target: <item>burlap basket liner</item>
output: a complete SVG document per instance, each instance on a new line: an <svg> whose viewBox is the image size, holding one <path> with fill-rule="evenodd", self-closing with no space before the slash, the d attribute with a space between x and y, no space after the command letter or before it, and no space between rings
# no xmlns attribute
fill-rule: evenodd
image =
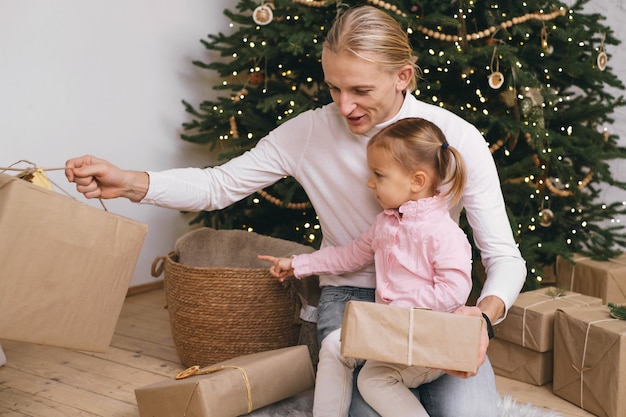
<svg viewBox="0 0 626 417"><path fill-rule="evenodd" d="M152 275L158 277L164 271L164 285L173 339L178 355L185 366L205 366L244 355L297 345L300 328L297 316L299 309L297 299L288 288L270 275L267 268L194 267L179 263L175 252L171 252L167 257L161 256L155 259L152 266Z"/></svg>

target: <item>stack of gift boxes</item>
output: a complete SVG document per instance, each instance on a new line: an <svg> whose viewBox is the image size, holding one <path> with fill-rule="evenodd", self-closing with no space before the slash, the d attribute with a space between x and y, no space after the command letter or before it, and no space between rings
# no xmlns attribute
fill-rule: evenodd
<svg viewBox="0 0 626 417"><path fill-rule="evenodd" d="M615 417L626 416L626 320L620 320L611 316L608 303L626 305L626 255L607 261L597 261L581 256L574 256L573 263L563 258L556 259L556 286L521 293L504 320L494 327L495 337L489 345L488 355L496 374L535 385L543 385L551 382L554 394L598 416Z"/></svg>

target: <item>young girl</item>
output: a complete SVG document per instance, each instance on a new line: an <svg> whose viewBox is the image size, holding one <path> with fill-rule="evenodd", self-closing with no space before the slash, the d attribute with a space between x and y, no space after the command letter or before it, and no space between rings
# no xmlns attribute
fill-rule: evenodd
<svg viewBox="0 0 626 417"><path fill-rule="evenodd" d="M465 304L471 289L471 248L464 233L450 216L448 210L458 202L463 192L466 174L463 159L457 150L449 145L440 128L423 118L406 118L387 126L372 137L367 146L367 160L370 172L368 184L383 209L370 228L350 244L338 247L326 247L314 253L284 258L260 255L259 259L274 263L269 271L281 281L292 274L298 278L316 274L337 274L356 271L374 262L376 274L376 301L397 306L427 308L440 311L453 312ZM358 376L358 388L364 399L382 416L428 416L427 412L409 389L434 380L443 375L444 371L420 367L367 361ZM353 382L353 370L360 361L341 357L339 331L335 330L322 341L316 383L313 413L315 417L348 416Z"/></svg>

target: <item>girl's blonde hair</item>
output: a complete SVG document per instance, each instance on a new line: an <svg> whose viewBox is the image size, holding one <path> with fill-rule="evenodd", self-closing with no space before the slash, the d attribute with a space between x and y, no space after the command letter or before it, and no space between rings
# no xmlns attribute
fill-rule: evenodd
<svg viewBox="0 0 626 417"><path fill-rule="evenodd" d="M459 151L455 148L449 145L442 131L433 123L421 118L404 118L384 128L371 138L367 146L368 151L372 149L385 151L403 169L409 174L428 166L436 176L433 182L437 190L443 186L449 184L451 188L443 194L450 199L450 206L454 206L460 201L465 187L466 175L466 169L464 161Z"/></svg>
<svg viewBox="0 0 626 417"><path fill-rule="evenodd" d="M417 80L420 70L416 63L417 58L413 55L413 51L407 33L394 18L382 11L372 6L359 6L341 13L327 34L323 47L335 53L348 52L367 61L382 65L386 70L395 71L406 65L412 66L414 70L414 76L407 87L407 91L414 91L417 86Z"/></svg>

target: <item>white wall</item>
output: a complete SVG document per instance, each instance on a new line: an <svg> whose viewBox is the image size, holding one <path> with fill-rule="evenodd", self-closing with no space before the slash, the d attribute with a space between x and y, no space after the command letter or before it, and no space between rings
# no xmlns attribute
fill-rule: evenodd
<svg viewBox="0 0 626 417"><path fill-rule="evenodd" d="M0 168L25 158L45 168L63 167L66 159L88 153L105 158L122 167L142 170L194 165L200 166L212 162L202 147L187 143L179 138L182 123L188 120L181 103L182 98L194 104L214 93L209 87L217 82L208 73L191 65L191 59L210 60L210 56L199 40L209 33L228 32L228 22L222 11L226 8L234 9L237 0L129 0L125 1L97 0L0 0ZM156 256L165 255L172 249L176 238L189 229L188 220L178 212L119 200L104 202L110 211L147 223L149 230L131 285L154 282L150 274L150 265ZM60 171L49 176L65 189L74 192ZM92 205L99 207L98 201L89 201Z"/></svg>
<svg viewBox="0 0 626 417"><path fill-rule="evenodd" d="M188 119L180 102L184 99L194 104L213 94L210 86L220 81L206 71L197 70L191 63L192 58L207 61L213 59L198 41L209 33L228 32L228 21L222 13L224 8L234 9L238 0L128 0L124 1L98 0L0 0L0 168L26 158L46 168L62 167L68 158L89 153L105 158L124 168L155 170L179 166L199 166L213 162L204 150L179 139L181 124ZM168 254L179 236L189 229L187 218L174 211L116 200L105 202L111 211L149 224L149 232L131 286L153 282L149 267L156 256ZM607 23L625 43L619 48L609 47L610 65L626 83L626 9L622 0L598 0L589 3L589 9L607 16ZM626 118L622 108L616 124L608 129L622 136L622 142L626 145ZM606 200L626 199L621 191L606 189ZM49 175L57 183L72 191L59 171ZM626 164L614 164L617 176L626 177Z"/></svg>
<svg viewBox="0 0 626 417"><path fill-rule="evenodd" d="M622 42L619 46L607 46L607 53L609 56L609 65L614 73L626 84L626 27L623 22L626 22L626 3L622 0L592 0L585 6L585 10L591 13L597 13L606 17L606 20L602 23L614 30L614 36ZM612 115L616 122L607 127L610 133L617 134L620 138L620 144L626 147L626 107L622 107ZM607 202L622 201L626 201L626 191L614 188L606 187L600 198ZM611 161L611 165L614 178L618 179L622 181L626 181L626 161ZM622 96L626 96L626 91L609 88L608 90L616 97ZM622 216L619 220L622 225L626 226L626 217Z"/></svg>

